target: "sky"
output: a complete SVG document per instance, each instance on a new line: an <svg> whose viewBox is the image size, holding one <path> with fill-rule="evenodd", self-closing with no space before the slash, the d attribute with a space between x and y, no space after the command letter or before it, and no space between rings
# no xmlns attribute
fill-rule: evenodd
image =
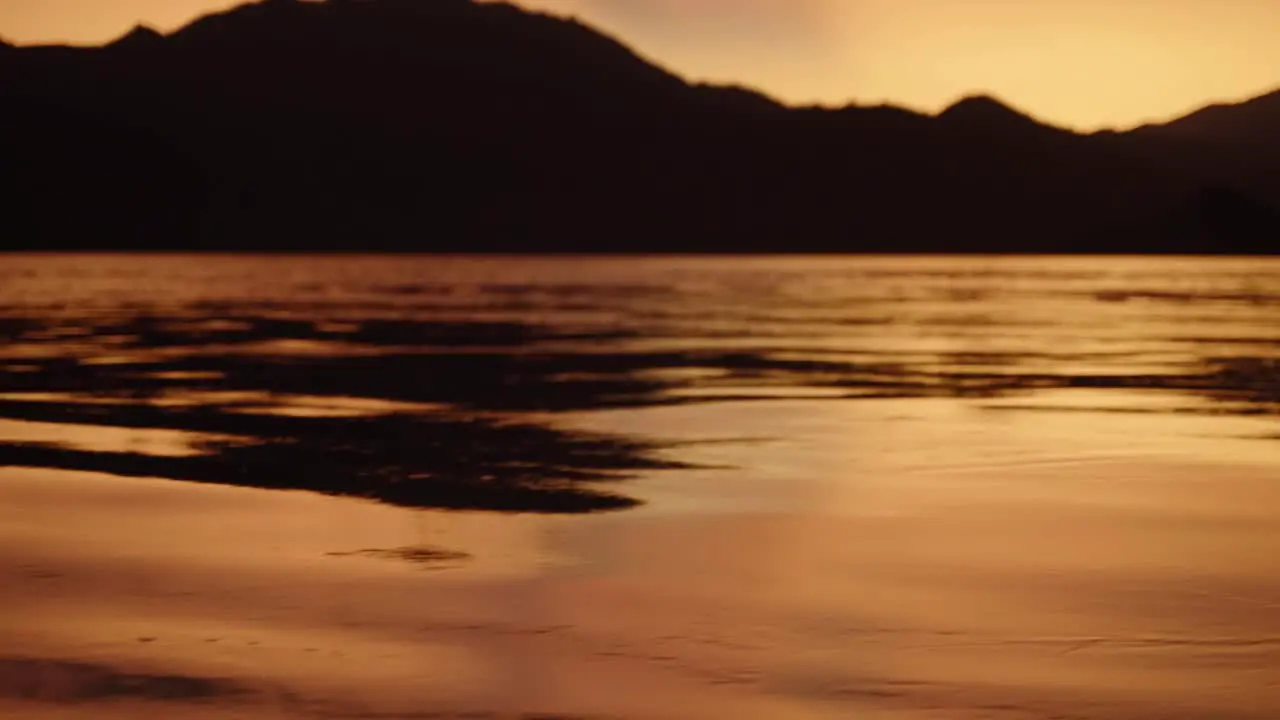
<svg viewBox="0 0 1280 720"><path fill-rule="evenodd" d="M1073 128L1124 127L1177 116L1212 102L1241 100L1280 88L1280 0L517 0L518 5L576 17L622 40L644 56L690 79L743 84L791 103L872 104L884 102L935 112L964 95L988 93L1044 120ZM198 14L238 3L221 0L0 0L0 37L19 43L58 41L96 43L118 36L140 21L162 30L175 28Z"/></svg>

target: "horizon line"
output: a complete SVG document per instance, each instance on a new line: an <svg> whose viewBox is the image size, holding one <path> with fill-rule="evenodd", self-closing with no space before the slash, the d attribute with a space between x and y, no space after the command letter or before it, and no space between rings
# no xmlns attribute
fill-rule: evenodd
<svg viewBox="0 0 1280 720"><path fill-rule="evenodd" d="M509 0L466 0L478 5L508 5L524 13L574 22L620 45L641 60L691 85L741 89L758 94L782 107L795 110L814 109L833 111L854 108L892 108L936 119L949 109L966 100L984 98L992 100L1022 116L1047 127L1080 135L1129 132L1148 127L1168 124L1210 108L1241 105L1280 92L1280 81L1269 89L1236 96L1215 96L1199 101L1169 115L1146 115L1123 124L1105 123L1086 125L1055 120L1026 109L1006 96L982 87L961 91L949 101L932 107L886 97L860 98L855 95L842 99L818 98L786 98L746 80L696 76L679 71L641 51L627 41L575 14L564 14L524 7ZM240 7L262 4L273 0L241 0L221 9L202 13L170 29L163 29L139 19L122 32L101 41L78 42L69 38L56 38L33 41L13 41L0 33L0 43L15 48L62 48L88 50L103 49L140 30L153 32L165 38L207 17L224 14ZM325 4L331 0L293 0L304 4Z"/></svg>

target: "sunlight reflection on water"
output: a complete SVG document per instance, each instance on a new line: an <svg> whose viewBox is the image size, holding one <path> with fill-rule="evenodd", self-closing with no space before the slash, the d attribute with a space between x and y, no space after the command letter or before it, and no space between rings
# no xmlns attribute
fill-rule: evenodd
<svg viewBox="0 0 1280 720"><path fill-rule="evenodd" d="M0 290L0 317L12 326L4 358L18 364L26 357L69 354L87 363L132 361L228 352L278 356L401 351L412 349L504 348L511 352L749 352L776 357L877 364L891 373L987 371L1026 376L1155 375L1203 369L1222 359L1280 359L1280 340L1275 331L1280 313L1280 261L1269 259L1137 258L835 257L749 258L262 257L10 256ZM393 321L433 323L437 331L415 332Z"/></svg>
<svg viewBox="0 0 1280 720"><path fill-rule="evenodd" d="M158 453L189 446L193 427L255 428L283 444L266 452L230 453L221 471L261 462L258 486L331 470L335 459L373 478L459 476L491 486L501 474L633 471L621 490L647 503L621 512L580 516L413 510L305 494L105 478L98 474L7 469L0 491L0 557L25 558L6 588L14 615L0 618L0 642L106 654L92 675L161 659L175 666L158 677L231 677L372 717L464 707L474 716L521 717L542 709L570 717L969 718L1130 720L1182 716L1271 720L1280 706L1270 674L1279 659L1276 436L1280 260L1166 258L922 258L16 257L0 269L0 362L5 363L0 440L81 443L89 450ZM658 440L657 461L612 443L573 442L576 431Z"/></svg>

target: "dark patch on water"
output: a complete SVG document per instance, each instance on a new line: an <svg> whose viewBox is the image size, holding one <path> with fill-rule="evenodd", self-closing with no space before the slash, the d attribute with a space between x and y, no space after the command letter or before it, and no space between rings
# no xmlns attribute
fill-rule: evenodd
<svg viewBox="0 0 1280 720"><path fill-rule="evenodd" d="M76 703L120 699L194 702L234 698L250 693L246 688L230 680L179 675L130 673L106 665L77 661L0 657L0 698L52 703Z"/></svg>
<svg viewBox="0 0 1280 720"><path fill-rule="evenodd" d="M1249 305L1280 305L1280 294L1244 292L1226 293L1183 292L1146 290L1115 290L1111 291L1100 291L1094 295L1099 302L1120 302L1141 301L1185 304L1214 303L1237 303Z"/></svg>
<svg viewBox="0 0 1280 720"><path fill-rule="evenodd" d="M470 553L438 547L417 545L389 549L373 548L351 551L325 553L331 557L363 557L401 561L421 566L426 569L445 569L457 567L463 563L472 559Z"/></svg>
<svg viewBox="0 0 1280 720"><path fill-rule="evenodd" d="M277 489L301 489L373 499L405 506L543 512L582 512L630 507L637 501L599 486L633 472L674 466L655 458L656 445L621 438L560 430L502 410L548 410L641 404L662 385L619 375L571 380L552 378L565 368L551 360L521 357L516 350L554 333L520 323L376 321L329 323L256 316L152 316L49 321L11 320L1 327L15 342L64 351L23 358L34 371L0 377L0 417L30 421L201 432L214 427L232 440L205 443L201 454L176 459L128 452L94 452L49 443L0 443L0 465L54 468ZM367 412L354 417L310 417L260 411L261 398L279 398L285 406L289 395L384 400L429 399L438 406L417 412ZM415 349L370 355L290 354L281 351L242 352L234 348L283 340L334 340L350 347ZM480 353L460 351L475 344L500 350ZM568 332L562 336L597 341L592 333ZM57 328L92 328L71 338Z"/></svg>
<svg viewBox="0 0 1280 720"><path fill-rule="evenodd" d="M0 338L8 342L0 361L25 371L0 373L0 418L57 423L179 430L232 437L207 444L194 457L159 457L126 452L94 452L52 444L0 443L0 464L58 468L267 488L310 490L411 506L545 512L580 512L630 507L635 501L600 485L637 472L677 466L658 457L659 445L630 439L563 430L528 414L786 397L836 400L922 397L1001 398L1060 388L1147 389L1197 396L1212 413L1280 414L1280 360L1262 355L1186 356L1155 371L1124 371L1141 360L1122 356L1108 372L1106 351L973 351L945 353L842 353L788 349L783 338L776 347L654 349L662 333L513 321L331 318L303 307L215 303L163 312L155 309L0 318ZM356 417L311 417L261 412L264 399L294 397L412 402L424 409L375 410ZM590 286L567 285L538 291L560 296L589 295ZM642 298L652 289L637 285L633 292Z"/></svg>
<svg viewBox="0 0 1280 720"><path fill-rule="evenodd" d="M0 465L52 468L273 489L311 490L328 494L366 498L404 506L539 512L584 512L632 507L637 501L599 487L602 482L619 480L629 472L673 466L650 456L651 446L619 438L564 432L545 427L479 418L396 415L370 418L307 418L234 415L203 407L181 409L128 406L0 403L0 414L57 422L94 422L99 424L191 430L219 427L237 440L205 442L202 454L186 457L165 457L126 452L87 451L40 443L0 443Z"/></svg>

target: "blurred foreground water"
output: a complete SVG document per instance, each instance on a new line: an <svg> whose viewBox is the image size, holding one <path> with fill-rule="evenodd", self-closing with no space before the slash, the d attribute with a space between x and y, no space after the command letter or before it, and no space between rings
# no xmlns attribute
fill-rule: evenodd
<svg viewBox="0 0 1280 720"><path fill-rule="evenodd" d="M1280 451L1280 260L1183 258L810 257L670 258L4 256L0 278L0 571L7 571L0 648L0 705L63 718L70 697L99 716L135 717L141 704L184 702L183 716L318 717L829 718L1273 718L1280 714ZM381 504L224 485L369 497Z"/></svg>

